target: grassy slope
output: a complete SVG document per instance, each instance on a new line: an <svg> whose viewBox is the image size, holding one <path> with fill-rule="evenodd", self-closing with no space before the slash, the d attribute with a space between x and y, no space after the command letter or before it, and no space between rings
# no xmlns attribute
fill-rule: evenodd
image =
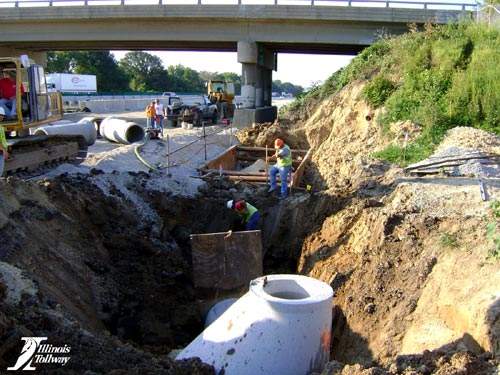
<svg viewBox="0 0 500 375"><path fill-rule="evenodd" d="M414 31L398 37L382 39L363 51L345 68L335 73L321 86L316 87L304 94L286 108L286 111L300 110L308 101L326 98L336 93L343 87L354 80L361 79L370 80L363 92L364 99L374 107L384 106L385 110L377 120L384 129L389 129L389 124L401 120L410 120L422 126L422 132L419 138L409 145L404 153L400 147L393 145L374 155L379 158L404 165L423 159L430 155L447 130L456 126L470 126L484 129L500 134L499 112L500 108L500 30L473 23L460 23L443 26L433 26L427 25L423 31Z"/></svg>

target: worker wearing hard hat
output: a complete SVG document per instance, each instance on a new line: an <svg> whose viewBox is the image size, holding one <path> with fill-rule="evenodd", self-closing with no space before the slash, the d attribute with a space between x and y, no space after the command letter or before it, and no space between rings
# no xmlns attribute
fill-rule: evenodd
<svg viewBox="0 0 500 375"><path fill-rule="evenodd" d="M4 168L5 161L8 157L8 146L5 135L4 127L0 125L0 177L2 176ZM6 113L6 112L3 107L0 106L0 122L4 121Z"/></svg>
<svg viewBox="0 0 500 375"><path fill-rule="evenodd" d="M244 200L240 200L236 201L235 200L231 200L227 202L227 208L234 210L240 217L247 231L252 230L257 230L260 218L260 214L257 208L252 205Z"/></svg>
<svg viewBox="0 0 500 375"><path fill-rule="evenodd" d="M292 165L292 158L291 151L288 145L286 145L282 139L278 138L275 141L275 155L268 158L268 161L277 160L277 163L271 167L269 171L270 181L270 187L268 192L272 192L276 190L277 186L276 179L276 175L279 173L281 181L281 194L280 198L284 199L287 197L288 189L287 184L288 176L291 171Z"/></svg>

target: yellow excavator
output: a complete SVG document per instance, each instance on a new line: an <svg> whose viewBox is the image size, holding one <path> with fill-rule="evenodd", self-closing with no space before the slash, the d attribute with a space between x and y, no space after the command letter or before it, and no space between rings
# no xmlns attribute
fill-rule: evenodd
<svg viewBox="0 0 500 375"><path fill-rule="evenodd" d="M219 115L223 118L232 118L234 114L234 106L233 101L235 97L235 88L234 83L218 80L209 80L207 84L207 90L208 98L210 102L217 105Z"/></svg>
<svg viewBox="0 0 500 375"><path fill-rule="evenodd" d="M87 144L83 136L75 135L30 135L30 129L53 122L61 120L63 115L62 95L58 92L48 92L44 70L42 66L36 64L26 56L19 57L0 57L0 74L6 73L15 80L16 86L15 116L6 117L0 123L6 132L10 155L5 164L4 174L20 171L31 171L45 164L86 156ZM9 103L3 103L2 105L10 112L14 110L8 107Z"/></svg>

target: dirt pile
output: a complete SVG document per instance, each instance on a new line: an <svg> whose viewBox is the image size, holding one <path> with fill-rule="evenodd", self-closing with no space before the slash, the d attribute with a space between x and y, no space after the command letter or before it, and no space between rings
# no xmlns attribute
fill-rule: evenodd
<svg viewBox="0 0 500 375"><path fill-rule="evenodd" d="M178 234L166 223L158 232L153 224L154 218L148 221L119 189L114 189L109 196L90 182L91 176L86 175L33 183L10 179L0 184L0 235L2 239L0 254L2 283L8 296L23 285L19 300L6 298L2 303L0 321L2 325L0 351L2 364L12 365L21 350L21 336L47 336L50 342L66 344L73 348L72 359L64 370L78 374L88 369L103 373L121 369L122 373L143 373L147 371L172 373L214 373L210 367L197 363L178 365L165 357L171 349L187 344L202 328L202 318L190 280L190 268L183 254L183 249L175 238ZM148 199L148 192L140 188L147 183L147 176L135 176L133 189ZM165 195L163 205L176 207L178 219L182 222L182 210ZM29 282L23 282L12 269L12 265L16 267ZM30 281L36 286L36 292L26 286ZM169 221L160 219L159 224ZM159 210L160 215L167 212Z"/></svg>
<svg viewBox="0 0 500 375"><path fill-rule="evenodd" d="M348 365L335 361L328 363L321 375L392 375L396 374L413 375L424 375L428 374L443 375L455 375L460 374L469 375L487 375L495 373L497 367L489 354L483 354L478 356L470 352L449 352L447 353L438 351L432 352L426 351L421 355L403 356L399 358L386 369L379 367L365 367L358 364L352 365Z"/></svg>
<svg viewBox="0 0 500 375"><path fill-rule="evenodd" d="M254 124L251 128L245 128L237 132L236 136L240 143L243 145L262 147L268 147L272 150L274 147L274 142L276 138L281 138L293 149L307 149L308 145L306 141L300 138L291 131L286 125L277 122L273 123Z"/></svg>
<svg viewBox="0 0 500 375"><path fill-rule="evenodd" d="M493 134L480 129L478 129L467 127L456 127L449 130L443 140L437 148L435 154L439 154L443 151L451 147L455 147L465 149L470 149L481 152L496 154L500 154L500 138Z"/></svg>

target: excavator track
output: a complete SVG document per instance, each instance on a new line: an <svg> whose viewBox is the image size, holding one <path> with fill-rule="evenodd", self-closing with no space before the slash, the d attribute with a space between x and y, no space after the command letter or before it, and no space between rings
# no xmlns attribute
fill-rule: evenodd
<svg viewBox="0 0 500 375"><path fill-rule="evenodd" d="M70 162L74 164L79 164L84 160L87 154L87 144L83 136L65 135L40 135L8 140L10 153L5 165L4 175L9 176L16 176L22 178L29 178L46 172L60 164L66 162Z"/></svg>

